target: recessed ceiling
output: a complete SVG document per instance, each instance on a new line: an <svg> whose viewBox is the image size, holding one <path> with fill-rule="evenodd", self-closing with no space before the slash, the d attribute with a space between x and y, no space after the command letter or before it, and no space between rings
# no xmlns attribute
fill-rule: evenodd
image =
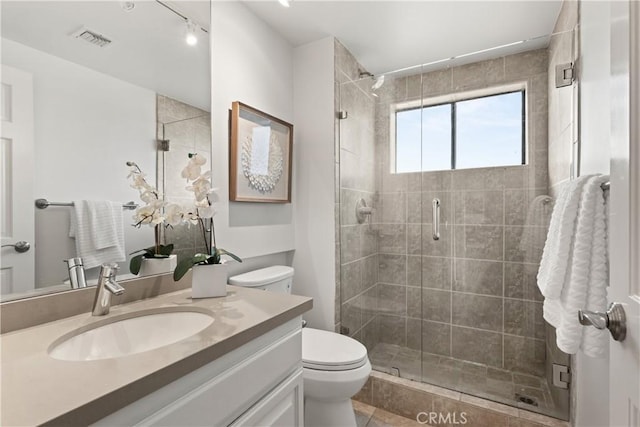
<svg viewBox="0 0 640 427"><path fill-rule="evenodd" d="M350 50L368 71L378 74L512 44L520 41L534 39L530 42L493 51L493 57L546 46L549 36L552 32L562 4L562 0L534 1L346 1L293 0L290 8L284 8L276 0L268 1L245 1L246 6L277 31L295 47L329 36L335 36Z"/></svg>

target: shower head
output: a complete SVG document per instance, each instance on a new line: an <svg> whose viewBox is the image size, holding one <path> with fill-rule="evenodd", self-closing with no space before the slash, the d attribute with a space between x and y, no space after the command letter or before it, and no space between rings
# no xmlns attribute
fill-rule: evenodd
<svg viewBox="0 0 640 427"><path fill-rule="evenodd" d="M372 90L374 91L380 89L384 83L385 77L384 75L381 75L374 79L374 83L372 86Z"/></svg>

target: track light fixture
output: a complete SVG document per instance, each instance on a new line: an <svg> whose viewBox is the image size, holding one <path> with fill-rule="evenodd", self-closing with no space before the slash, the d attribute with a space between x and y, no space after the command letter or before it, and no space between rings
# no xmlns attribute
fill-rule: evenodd
<svg viewBox="0 0 640 427"><path fill-rule="evenodd" d="M186 23L187 27L186 36L186 43L191 46L195 46L198 42L197 31L197 25L192 21L187 19Z"/></svg>

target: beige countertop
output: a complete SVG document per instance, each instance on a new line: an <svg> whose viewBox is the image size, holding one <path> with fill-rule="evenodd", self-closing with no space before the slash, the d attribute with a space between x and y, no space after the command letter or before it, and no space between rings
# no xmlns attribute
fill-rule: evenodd
<svg viewBox="0 0 640 427"><path fill-rule="evenodd" d="M47 425L87 425L241 346L255 338L311 309L311 298L229 286L227 297L191 300L190 289L162 295L149 299L113 307L107 316L94 317L87 313L0 335L1 355L0 373L1 389L0 422L1 426ZM144 310L166 309L168 307L206 312L214 318L214 322L202 331L176 343L145 352L117 358L87 361L64 361L51 358L47 352L53 342L77 329L88 329L110 318L135 317L135 313Z"/></svg>

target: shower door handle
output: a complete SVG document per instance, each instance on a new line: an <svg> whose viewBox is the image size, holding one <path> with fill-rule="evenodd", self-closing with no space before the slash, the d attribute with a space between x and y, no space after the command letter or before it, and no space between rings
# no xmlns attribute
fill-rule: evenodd
<svg viewBox="0 0 640 427"><path fill-rule="evenodd" d="M432 202L432 230L433 240L440 240L440 207L441 203L438 198L434 198Z"/></svg>

